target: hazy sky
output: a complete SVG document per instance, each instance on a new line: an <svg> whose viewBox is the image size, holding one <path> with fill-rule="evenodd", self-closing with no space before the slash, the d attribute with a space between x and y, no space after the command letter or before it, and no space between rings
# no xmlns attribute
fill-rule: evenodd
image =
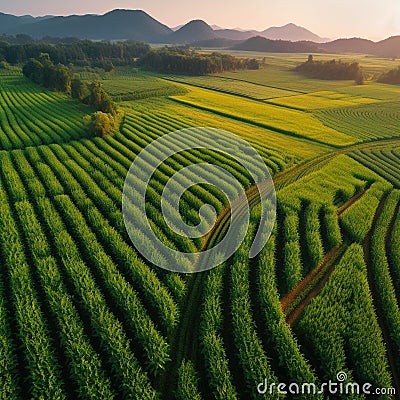
<svg viewBox="0 0 400 400"><path fill-rule="evenodd" d="M202 19L211 24L215 24L225 27L237 27L261 30L271 26L279 26L291 22L304 26L321 36L330 38L343 37L364 37L374 39L381 39L391 35L400 35L400 0L269 0L204 0L200 1L170 0L91 0L87 1L75 0L0 0L0 12L11 13L16 15L29 14L36 16L50 14L62 15L92 13L104 13L115 8L142 9L160 21L172 27L187 22L192 19Z"/></svg>

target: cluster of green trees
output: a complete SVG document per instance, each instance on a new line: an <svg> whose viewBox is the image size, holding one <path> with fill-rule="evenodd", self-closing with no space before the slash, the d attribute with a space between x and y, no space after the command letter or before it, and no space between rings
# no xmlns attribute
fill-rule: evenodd
<svg viewBox="0 0 400 400"><path fill-rule="evenodd" d="M5 42L9 44L30 44L34 43L57 44L68 44L78 42L81 40L74 37L56 37L46 36L40 39L35 39L28 34L24 34L8 35L4 33L0 35L0 42Z"/></svg>
<svg viewBox="0 0 400 400"><path fill-rule="evenodd" d="M70 69L64 65L60 64L55 65L50 59L49 55L46 53L41 53L39 59L31 59L23 66L23 74L34 82L56 91L69 93L71 90L71 79L72 75Z"/></svg>
<svg viewBox="0 0 400 400"><path fill-rule="evenodd" d="M400 84L400 66L398 67L393 69L389 71L384 73L378 78L378 82L392 84Z"/></svg>
<svg viewBox="0 0 400 400"><path fill-rule="evenodd" d="M115 116L117 112L117 108L115 104L110 95L103 89L100 81L95 81L89 84L79 79L74 79L71 84L71 97L80 101L92 107L98 111L109 114Z"/></svg>
<svg viewBox="0 0 400 400"><path fill-rule="evenodd" d="M294 70L312 78L331 80L355 80L357 84L363 84L365 77L359 63L355 62L351 63L333 60L327 61L315 61L312 55L310 55L307 61L297 66Z"/></svg>
<svg viewBox="0 0 400 400"><path fill-rule="evenodd" d="M129 41L111 43L107 42L95 42L88 40L79 40L72 38L62 39L48 38L44 41L36 42L27 35L7 36L2 35L0 39L0 60L12 64L22 64L32 59L38 59L43 54L48 54L50 59L56 64L72 66L101 68L110 72L115 66L138 65L148 69L161 72L199 75L239 69L259 69L259 62L255 59L246 59L220 53L202 54L184 47L167 47L151 50L150 46L144 43Z"/></svg>
<svg viewBox="0 0 400 400"><path fill-rule="evenodd" d="M88 131L95 136L104 136L112 132L115 128L117 123L116 119L117 111L116 105L110 96L104 90L99 81L95 81L89 84L79 79L71 79L72 75L72 71L64 65L60 64L56 65L50 60L50 56L46 53L42 53L39 59L31 59L23 66L23 74L34 82L56 91L70 93L72 98L76 99L92 107L97 111L85 119L87 124Z"/></svg>
<svg viewBox="0 0 400 400"><path fill-rule="evenodd" d="M11 44L5 41L0 41L0 61L4 60L12 64L21 64L26 62L32 58L37 58L43 53L47 53L56 64L60 63L66 65L72 64L77 66L104 67L109 67L113 65L132 65L138 57L141 57L150 51L150 46L146 44L133 41L128 41L112 43L108 42L95 42L88 40L76 40L72 38L64 42L53 44L57 40L49 38L49 43L38 42L26 43L27 39L19 38L25 42L24 44Z"/></svg>
<svg viewBox="0 0 400 400"><path fill-rule="evenodd" d="M142 57L138 62L143 68L165 73L171 73L195 75L202 75L240 69L259 69L259 64L256 59L248 59L238 58L231 55L214 52L211 54L201 54L195 51L180 47L166 47L159 49L153 49Z"/></svg>

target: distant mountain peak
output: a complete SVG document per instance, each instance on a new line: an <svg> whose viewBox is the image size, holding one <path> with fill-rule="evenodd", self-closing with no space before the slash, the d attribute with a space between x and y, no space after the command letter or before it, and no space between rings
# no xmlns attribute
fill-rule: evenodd
<svg viewBox="0 0 400 400"><path fill-rule="evenodd" d="M95 14L60 16L54 16L48 15L37 17L27 15L17 16L0 12L0 33L11 35L20 34L26 34L38 39L46 36L59 37L76 37L81 39L104 40L135 40L149 43L194 44L204 43L208 47L224 47L237 46L249 50L272 51L337 52L362 53L388 57L400 57L400 36L394 36L378 42L359 38L352 38L340 39L333 41L322 38L309 30L294 23L290 22L282 26L271 27L261 32L253 30L233 29L225 29L215 25L211 26L201 19L196 19L172 29L156 20L143 10L118 8L101 15Z"/></svg>
<svg viewBox="0 0 400 400"><path fill-rule="evenodd" d="M190 21L184 25L183 25L181 29L186 28L184 27L195 26L200 26L205 28L209 30L213 30L211 26L207 24L204 20L199 19L195 19Z"/></svg>
<svg viewBox="0 0 400 400"><path fill-rule="evenodd" d="M144 14L148 15L145 11L137 9L115 9L103 14L103 16L119 14L127 14L125 13L134 14Z"/></svg>
<svg viewBox="0 0 400 400"><path fill-rule="evenodd" d="M210 25L208 25L205 21L198 19L190 21L171 34L169 39L171 43L189 43L193 42L213 39L218 37L217 35Z"/></svg>
<svg viewBox="0 0 400 400"><path fill-rule="evenodd" d="M156 20L144 11L139 10L116 9L101 15L95 15L91 14L45 18L32 18L32 21L17 24L13 21L4 21L10 26L5 33L24 33L36 38L40 38L45 36L60 37L69 37L73 36L85 39L106 40L122 40L127 39L148 42L160 42L172 32L170 28ZM5 24L0 20L0 34L2 28Z"/></svg>
<svg viewBox="0 0 400 400"><path fill-rule="evenodd" d="M261 32L261 36L262 36L268 39L277 40L300 41L312 41L318 43L326 42L329 39L322 38L309 30L303 27L297 25L292 22L282 26L271 27Z"/></svg>

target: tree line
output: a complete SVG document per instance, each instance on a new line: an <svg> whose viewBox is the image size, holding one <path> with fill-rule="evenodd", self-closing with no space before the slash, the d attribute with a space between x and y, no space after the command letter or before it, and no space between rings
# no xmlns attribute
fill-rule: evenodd
<svg viewBox="0 0 400 400"><path fill-rule="evenodd" d="M60 64L55 65L50 59L49 55L46 53L42 53L38 59L30 59L23 67L22 71L25 76L34 82L52 90L69 93L71 89L71 78L72 74L69 68L64 65Z"/></svg>
<svg viewBox="0 0 400 400"><path fill-rule="evenodd" d="M381 75L378 79L378 82L392 84L400 84L400 66L398 67L383 73Z"/></svg>
<svg viewBox="0 0 400 400"><path fill-rule="evenodd" d="M117 107L113 100L104 90L99 81L95 81L89 84L79 79L72 79L72 73L70 69L64 65L60 64L55 65L51 60L47 53L42 53L38 59L30 59L23 67L23 73L28 79L49 89L70 94L72 98L76 99L90 106L96 110L92 115L86 117L87 126L90 133L96 136L103 136L112 132L116 126Z"/></svg>
<svg viewBox="0 0 400 400"><path fill-rule="evenodd" d="M177 74L202 75L234 70L241 69L259 69L259 64L256 59L250 59L238 58L231 55L214 52L210 54L202 54L188 48L176 47L165 47L158 49L153 49L142 57L137 63L142 67L157 72Z"/></svg>
<svg viewBox="0 0 400 400"><path fill-rule="evenodd" d="M309 77L313 78L329 80L355 80L359 84L364 84L364 75L359 63L355 62L351 63L333 60L325 61L315 61L312 55L310 55L307 61L295 67L295 71L303 74Z"/></svg>
<svg viewBox="0 0 400 400"><path fill-rule="evenodd" d="M166 47L159 49L151 49L149 45L138 42L128 41L111 43L107 42L95 42L88 40L77 40L73 38L61 39L59 43L55 38L45 38L48 42L36 42L27 35L16 35L11 42L0 41L0 60L12 64L23 64L32 59L39 59L41 54L48 54L51 60L56 64L61 64L70 66L102 68L106 71L110 71L116 66L134 65L158 72L197 75L201 75L240 69L259 69L259 62L255 59L241 58L215 52L211 54L202 54L184 47ZM5 39L11 37L3 35L0 39Z"/></svg>
<svg viewBox="0 0 400 400"><path fill-rule="evenodd" d="M146 54L150 51L150 46L141 42L128 41L112 43L108 42L95 42L88 40L83 40L65 39L72 41L69 43L57 43L54 38L48 38L49 41L53 40L55 43L38 42L18 44L12 44L5 41L0 41L0 61L5 61L11 64L21 64L25 63L32 58L38 58L43 53L47 53L56 64L60 63L66 65L72 64L78 66L100 67L106 69L112 69L112 65L133 65L138 58ZM27 38L18 38L22 41L26 42Z"/></svg>

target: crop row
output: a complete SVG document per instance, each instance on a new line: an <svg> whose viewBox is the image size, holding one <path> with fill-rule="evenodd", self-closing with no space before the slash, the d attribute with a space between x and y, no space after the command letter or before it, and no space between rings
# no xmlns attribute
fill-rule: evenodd
<svg viewBox="0 0 400 400"><path fill-rule="evenodd" d="M266 245L259 256L257 267L257 287L258 297L263 315L265 337L270 347L274 349L276 356L274 359L278 360L279 369L284 376L287 376L290 382L303 382L316 383L317 378L308 361L302 353L299 345L289 326L286 322L282 309L277 288L276 270L278 267L276 253L278 250L276 246L276 226ZM305 396L299 398L307 398L307 394Z"/></svg>
<svg viewBox="0 0 400 400"><path fill-rule="evenodd" d="M400 212L398 208L397 212L393 216L393 223L392 230L388 245L388 254L390 263L392 280L393 280L393 284L396 290L397 295L397 299L400 305L400 252Z"/></svg>
<svg viewBox="0 0 400 400"><path fill-rule="evenodd" d="M338 371L347 371L349 382L369 382L376 387L390 387L392 383L382 335L375 311L367 277L367 273L362 246L353 243L346 251L321 292L305 310L296 323L295 330L302 344L313 349L313 363L321 380L326 381L334 379Z"/></svg>
<svg viewBox="0 0 400 400"><path fill-rule="evenodd" d="M0 147L7 150L42 144L66 142L71 139L85 135L83 121L83 109L60 94L41 92L36 89L35 85L28 83L19 75L8 81L2 81L0 88Z"/></svg>
<svg viewBox="0 0 400 400"><path fill-rule="evenodd" d="M227 265L222 265L215 268L209 272L205 283L201 316L200 333L200 337L201 345L210 386L216 399L220 400L228 398L233 400L237 398L237 392L233 384L232 375L230 371L224 342L221 333L223 322L222 296L223 294L223 275Z"/></svg>
<svg viewBox="0 0 400 400"><path fill-rule="evenodd" d="M146 317L146 313L142 307L136 293L120 272L110 257L104 250L93 231L100 236L107 237L109 241L108 246L113 245L113 248L117 248L116 244L121 243L121 239L114 244L113 239L118 239L118 236L112 227L111 228L101 214L82 190L78 188L70 192L72 197L80 207L80 210L65 202L63 210L65 212L64 217L75 231L76 235L88 256L91 260L91 264L96 266L103 277L106 286L116 304L123 309L128 308L124 311L130 316L130 323L134 325L133 328L142 339L138 339L143 345L147 340L143 337L146 337L145 330L148 329L149 337L157 338L157 332L149 333L154 329L150 320ZM81 179L80 183L87 183L86 189L91 190L91 188L98 190L98 199L102 201L100 189L84 175L82 169L75 170L75 178L48 148L41 149L50 165L60 174L63 174L71 180L77 185L75 179L79 175ZM154 340L161 340L159 357L167 357L161 350L163 341L159 338ZM83 217L82 211L89 211L84 213L92 226L89 226ZM162 294L158 291L158 298L161 303L165 302ZM74 164L66 160L66 164L74 171ZM119 260L124 256L122 247ZM159 361L155 361L155 368L159 367ZM109 209L112 213L112 204L108 204ZM63 195L57 197L61 200ZM169 318L169 323L174 322ZM104 202L108 200L104 196ZM149 347L146 351L151 352ZM152 275L148 275L150 280ZM132 273L133 268L129 269ZM96 253L96 257L92 256Z"/></svg>
<svg viewBox="0 0 400 400"><path fill-rule="evenodd" d="M253 83L221 77L215 76L207 76L185 77L181 76L179 77L167 77L173 81L174 81L207 89L211 89L218 92L233 94L258 100L269 99L278 97L291 96L297 94L288 90L264 86Z"/></svg>
<svg viewBox="0 0 400 400"><path fill-rule="evenodd" d="M400 174L398 168L398 164L400 160L400 156L399 152L393 149L389 148L386 150L360 150L352 152L350 156L358 161L390 182L396 187L400 187Z"/></svg>
<svg viewBox="0 0 400 400"><path fill-rule="evenodd" d="M372 185L363 196L363 197L345 211L341 218L340 222L344 228L356 242L361 243L371 228L374 218L375 213L378 207L380 200L383 196L392 186L388 183L383 181L379 181L372 184ZM363 220L363 224L359 222Z"/></svg>
<svg viewBox="0 0 400 400"><path fill-rule="evenodd" d="M399 114L398 106L396 102L382 102L377 103L348 107L327 109L316 112L315 114L323 123L332 128L357 138L364 140L370 140L387 137L399 136L398 122Z"/></svg>
<svg viewBox="0 0 400 400"><path fill-rule="evenodd" d="M217 98L215 93L204 95L200 98L197 93L191 97L187 96L173 96L172 98L179 103L204 111L210 112L220 116L230 118L240 122L251 124L275 132L299 138L308 139L321 144L329 144L338 147L349 145L356 143L355 139L338 131L323 125L322 123L308 114L300 111L287 109L269 104L261 104L257 102L245 99L241 99L227 102L226 99L229 95L220 94L221 98ZM307 130L302 129L307 126ZM239 108L242 112L238 113ZM249 102L243 104L240 102Z"/></svg>
<svg viewBox="0 0 400 400"><path fill-rule="evenodd" d="M66 230L63 222L50 200L40 195L36 200L41 219L46 225L56 249L59 259L72 283L81 303L90 319L95 336L99 337L101 350L109 355L112 368L121 383L122 392L135 398L154 398L154 392L149 385L148 379L137 363L130 349L129 341L126 337L121 324L110 311L104 300L103 294L99 291L90 271L83 261L74 241ZM37 252L44 251L42 256L48 260L48 243L41 234L38 225L39 232L31 231L32 235L38 234L38 239L31 235L29 240L33 242L40 241L32 248ZM73 209L72 204L65 195L58 195L53 198L56 206ZM20 201L19 212L22 218L29 209L24 201ZM37 223L31 213L25 216L30 225ZM13 188L20 186L21 182L13 179ZM79 371L79 364L72 363L72 367ZM32 191L36 186L29 182L28 186ZM11 170L11 165L4 164L7 170ZM97 386L85 389L95 391ZM90 373L96 378L95 369ZM137 381L130 379L136 376ZM85 360L80 357L80 363ZM101 390L107 390L107 385ZM50 289L45 286L45 291ZM61 292L61 287L56 288ZM91 362L96 362L94 357ZM29 233L27 228L25 232Z"/></svg>
<svg viewBox="0 0 400 400"><path fill-rule="evenodd" d="M258 398L257 385L266 379L271 384L277 382L277 378L272 368L257 332L256 326L253 315L253 309L250 297L250 285L249 278L251 273L250 268L249 252L254 236L256 226L256 222L252 220L244 241L233 257L233 262L230 273L230 307L232 322L232 332L243 376L250 398ZM277 398L277 393L273 393L270 398Z"/></svg>
<svg viewBox="0 0 400 400"><path fill-rule="evenodd" d="M125 272L141 289L148 300L158 311L162 321L171 329L177 318L177 310L169 295L161 285L154 273L140 260L131 247L121 236L120 232L124 229L121 212L118 210L119 206L112 202L105 192L88 176L86 171L65 155L62 163L49 148L43 147L40 151L54 171L57 171L58 178L64 186L68 188L68 192L75 200L80 210L84 213L93 229L102 239L105 247L110 249L121 267L123 266ZM106 185L114 191L118 190L111 184ZM111 227L107 220L114 222ZM121 227L118 231L112 226ZM84 212L89 208L91 213ZM61 147L56 153L60 154Z"/></svg>
<svg viewBox="0 0 400 400"><path fill-rule="evenodd" d="M388 230L400 199L400 191L394 190L386 198L382 211L378 217L372 232L370 249L371 271L377 299L377 303L382 313L386 327L390 334L390 340L393 351L395 355L396 362L399 362L400 346L400 309L397 300L392 278L390 273L390 269L386 251L386 242Z"/></svg>
<svg viewBox="0 0 400 400"><path fill-rule="evenodd" d="M39 149L42 154L47 153L47 159L50 167L43 169L44 165L35 148L31 148L26 150L32 163L42 168L42 176L43 182L49 191L53 191L56 203L62 212L63 216L71 230L76 228L77 222L83 236L83 230L86 229L82 219L77 218L80 215L72 211L72 206L65 203L63 199L68 200L62 193L64 192L63 187L68 187L67 191L73 195L77 202L82 201L81 206L88 207L90 202L84 193L80 190L80 186L61 164L55 163L55 159L50 156L49 148L43 147ZM45 195L46 191L40 181L33 179L35 176L35 171L29 169L29 164L23 156L23 153L21 151L11 153L15 157L22 174L28 179L28 185L35 197L41 197ZM176 317L170 310L172 304L168 305L169 296L162 292L162 287L157 287L156 281L149 286L150 281L141 278L145 288L146 292L153 296L158 293L160 294L161 304L165 304L164 309L160 309L164 315L163 321L167 319L166 325L173 323ZM116 242L115 248L118 248L116 239L118 236L111 230L107 231L107 227L101 219L101 215L93 208L88 214L93 225L97 219L96 233L103 237L109 236L110 243ZM28 196L24 193L23 186L18 184L16 174L8 168L3 168L4 174L11 177L12 183L12 194L15 201L25 201ZM125 263L132 262L131 267L136 268L136 274L145 276L141 267L135 263L139 261L137 257L129 260L129 255L135 255L129 246L119 248L121 258L126 257ZM98 246L96 241L88 232L88 238L85 246ZM92 248L87 247L87 254L100 254L101 247ZM164 357L160 349L160 344L157 344L153 347L159 357ZM54 176L53 171L58 170L59 176L63 185L60 185L59 181ZM130 297L116 294L115 298L125 299ZM152 363L150 354L146 354L146 358L149 358L149 369L152 369L150 363ZM146 329L146 323L141 326L136 325L140 329ZM133 316L136 314L127 310L126 314ZM68 209L71 209L70 218L66 214ZM110 263L105 261L104 264L109 269ZM160 367L160 363L156 361L152 364L157 363L156 369ZM127 254L121 254L128 249ZM134 319L140 322L139 318ZM124 303L122 307L127 307ZM123 242L120 239L119 243ZM98 232L105 232L100 234Z"/></svg>
<svg viewBox="0 0 400 400"><path fill-rule="evenodd" d="M287 151L287 145L281 144L282 140L287 141L286 137L268 132L274 136L273 144L271 140L265 141L265 131L260 128L254 128L249 130L247 125L242 126L233 121L224 118L219 124L214 115L200 112L181 106L174 102L168 102L164 101L163 103L158 102L146 104L137 104L133 110L129 110L129 114L133 116L135 121L143 121L146 125L152 123L156 126L159 131L171 132L186 128L201 126L210 126L235 133L247 140L259 153L272 172L279 172L287 162L285 155ZM294 139L287 139L291 141Z"/></svg>
<svg viewBox="0 0 400 400"><path fill-rule="evenodd" d="M18 328L18 337L23 347L25 360L29 374L30 387L31 395L38 398L50 397L56 399L62 399L66 397L62 386L59 366L56 360L55 352L50 339L48 330L33 282L30 270L25 257L25 251L4 186L1 178L0 183L0 206L1 210L0 229L0 241L4 266L7 270L13 304L13 309ZM3 388L12 392L16 389L9 384ZM8 365L12 367L10 356L5 360ZM8 186L13 183L6 178Z"/></svg>
<svg viewBox="0 0 400 400"><path fill-rule="evenodd" d="M99 398L113 398L110 382L105 376L99 357L95 352L84 332L84 328L76 310L72 303L71 298L66 291L55 259L51 254L50 247L46 237L30 203L25 201L15 203L16 211L36 268L40 277L41 285L44 289L51 312L57 320L62 344L69 360L70 375L78 385L80 397L94 399Z"/></svg>

